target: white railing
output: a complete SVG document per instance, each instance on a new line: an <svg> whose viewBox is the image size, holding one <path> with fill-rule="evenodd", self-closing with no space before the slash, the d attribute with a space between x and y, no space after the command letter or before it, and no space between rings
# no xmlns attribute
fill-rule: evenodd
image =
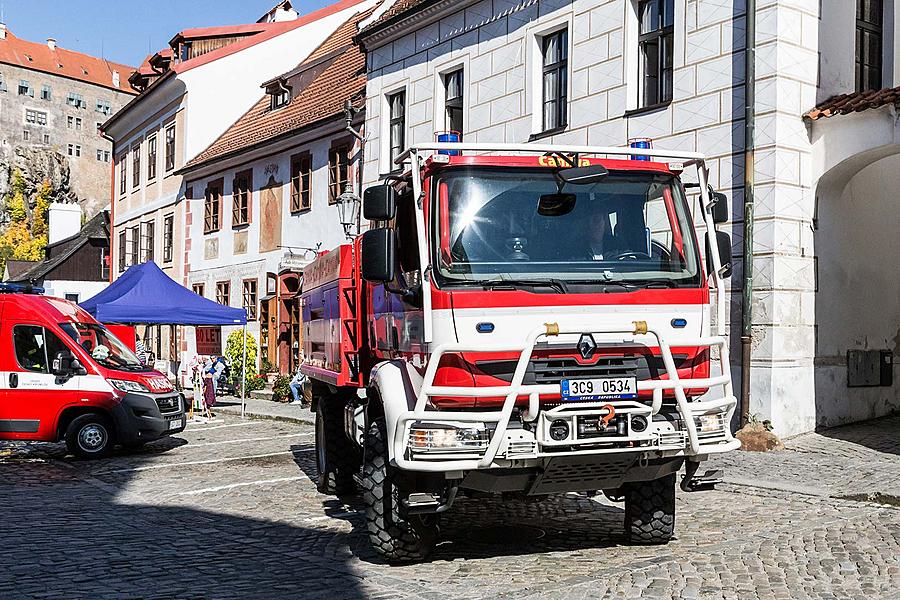
<svg viewBox="0 0 900 600"><path fill-rule="evenodd" d="M518 398L526 395L529 399L529 407L524 419L531 420L538 418L540 395L559 395L560 384L524 384L523 380L536 344L551 337L574 336L589 333L599 335L630 335L629 343L645 345L642 341L649 337L655 338L668 378L637 381L637 391L652 391L651 417L661 409L664 391L673 391L687 440L685 454L692 455L736 449L739 445L726 426L721 436L710 440L699 437L694 417L722 411L725 424L730 422L737 404L730 375L727 337L715 336L678 340L678 346L718 348L722 374L705 378L680 379L669 344L658 332L648 329L644 321L636 321L632 330L597 329L587 324L582 327L568 327L562 330L554 323L535 328L520 345L508 343L470 345L448 343L438 346L430 357L422 385L413 410L400 414L393 439L394 458L398 467L412 470L437 471L484 469L492 466L505 439L510 419ZM412 458L407 454L411 426L418 421L434 424L496 423L484 454L472 457L439 458L435 456ZM443 355L457 352L520 352L510 384L504 386L470 387L433 385ZM500 411L448 411L429 409L429 398L437 396L462 397L505 397ZM720 385L724 391L723 397L713 400L688 402L685 390L714 388ZM615 448L619 452L646 452L654 447ZM593 438L569 443L573 447L607 440Z"/></svg>

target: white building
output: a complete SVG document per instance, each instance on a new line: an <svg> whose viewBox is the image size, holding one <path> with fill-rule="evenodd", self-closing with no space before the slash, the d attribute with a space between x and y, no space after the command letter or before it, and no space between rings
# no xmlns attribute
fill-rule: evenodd
<svg viewBox="0 0 900 600"><path fill-rule="evenodd" d="M744 186L754 191L753 277L749 415L771 420L781 436L876 416L900 409L896 376L900 338L900 276L889 260L899 252L900 209L889 193L900 184L900 147L895 110L900 74L895 28L900 3L871 0L758 0L755 12L756 36L748 42L744 0L397 0L384 6L366 23L358 38L368 55L366 183L392 170L391 156L410 143L433 140L437 131L461 130L467 142L521 142L540 139L559 144L625 145L630 138L651 137L657 147L700 151L710 157L711 184L731 197L735 269L732 279L731 318L735 361L740 359ZM755 158L745 182L745 58L749 50L755 72ZM852 94L836 105L863 112L843 115L828 102L804 117L805 112L837 94Z"/></svg>
<svg viewBox="0 0 900 600"><path fill-rule="evenodd" d="M184 176L188 196L197 200L190 203L186 233L187 285L196 292L226 304L247 308L250 332L259 336L261 355L284 373L296 370L301 344L299 290L301 269L321 251L330 250L346 241L339 208L342 193L358 191L359 138L346 127L345 101L363 108L365 91L364 56L351 40L366 12L352 15L298 66L265 82L256 89L257 102L205 150L201 152L178 172ZM362 127L364 116L359 112L352 119L354 131ZM354 218L351 229L359 228ZM370 9L372 2L360 6Z"/></svg>
<svg viewBox="0 0 900 600"><path fill-rule="evenodd" d="M191 269L189 236L191 229L192 198L179 170L212 144L221 134L259 100L261 84L295 67L343 24L374 0L341 0L329 6L289 20L282 10L278 19L243 25L187 29L172 37L169 47L149 57L130 80L142 93L103 125L104 134L114 140L114 171L112 195L112 262L114 279L132 265L153 259L172 278L187 285ZM172 333L160 330L157 335L166 338L163 355L175 361L179 352L171 346ZM188 340L182 335L181 351L189 350Z"/></svg>

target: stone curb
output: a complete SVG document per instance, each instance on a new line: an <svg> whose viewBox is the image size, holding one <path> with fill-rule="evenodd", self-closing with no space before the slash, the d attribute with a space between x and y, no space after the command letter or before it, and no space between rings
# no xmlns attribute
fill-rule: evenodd
<svg viewBox="0 0 900 600"><path fill-rule="evenodd" d="M268 420L307 425L315 425L314 416L298 415L300 416L282 415L267 413L260 413L247 410L245 413L245 418L255 420ZM219 405L213 408L215 412L232 416L240 416L241 412L240 404L235 405Z"/></svg>

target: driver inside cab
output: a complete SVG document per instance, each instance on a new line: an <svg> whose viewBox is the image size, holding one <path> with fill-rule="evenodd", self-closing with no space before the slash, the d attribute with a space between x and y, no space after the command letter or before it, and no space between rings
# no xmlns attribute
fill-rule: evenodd
<svg viewBox="0 0 900 600"><path fill-rule="evenodd" d="M595 211L590 215L588 225L588 238L587 259L596 261L605 260L609 260L623 252L624 248L620 242L611 230L609 214L604 211Z"/></svg>

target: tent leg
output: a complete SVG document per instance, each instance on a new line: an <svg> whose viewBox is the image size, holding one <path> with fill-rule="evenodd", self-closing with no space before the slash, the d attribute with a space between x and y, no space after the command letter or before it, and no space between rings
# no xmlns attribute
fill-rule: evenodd
<svg viewBox="0 0 900 600"><path fill-rule="evenodd" d="M247 327L245 323L243 330L243 351L242 368L241 411L241 418L245 418L246 390L246 370L247 348L246 338L247 334Z"/></svg>

